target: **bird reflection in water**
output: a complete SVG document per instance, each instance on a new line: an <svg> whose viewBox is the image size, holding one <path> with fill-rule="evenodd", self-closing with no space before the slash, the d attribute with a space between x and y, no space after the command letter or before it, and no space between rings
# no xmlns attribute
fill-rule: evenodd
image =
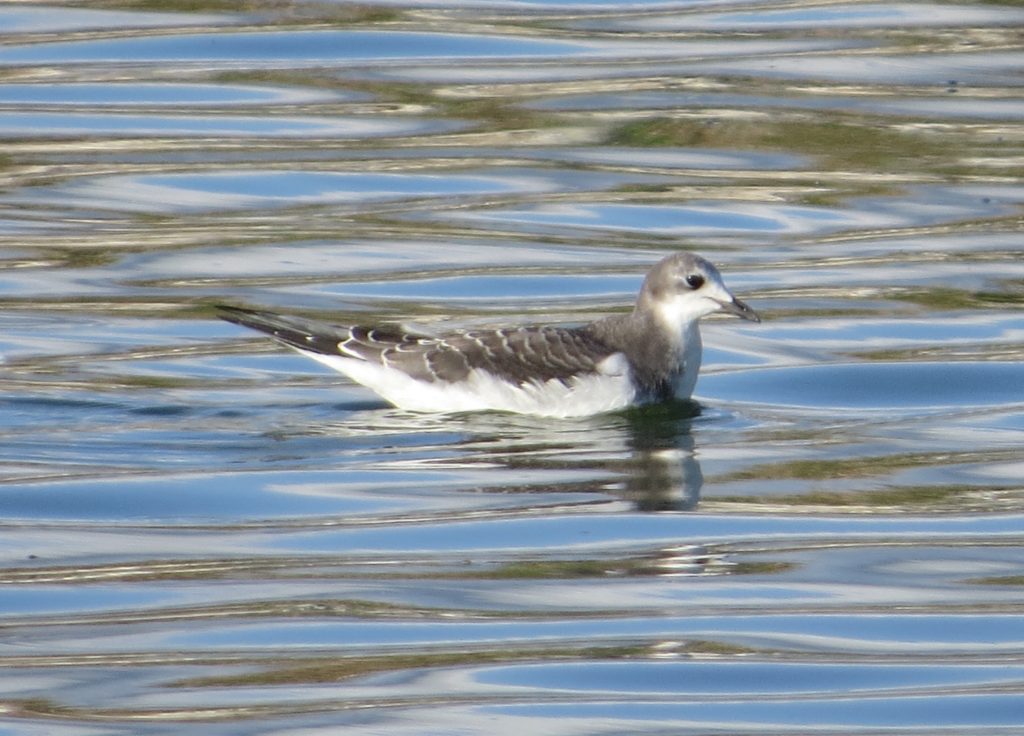
<svg viewBox="0 0 1024 736"><path fill-rule="evenodd" d="M543 418L493 412L440 415L421 414L363 404L334 406L350 413L343 419L304 425L295 432L279 432L280 439L301 444L300 436L320 436L333 450L317 442L318 453L352 455L345 449L362 452L363 437L388 437L390 447L374 454L372 465L377 474L392 467L406 479L413 467L430 472L432 485L437 483L436 471L454 470L452 491L459 492L469 482L476 493L515 494L521 496L525 507L565 503L564 498L578 497L583 504L621 503L630 510L648 512L695 510L699 502L703 479L692 426L701 413L701 406L693 400L681 400L588 418L554 421ZM563 498L540 501L539 495Z"/></svg>
<svg viewBox="0 0 1024 736"><path fill-rule="evenodd" d="M628 413L629 446L632 450L627 477L624 486L624 497L632 502L638 511L666 511L693 510L698 506L704 476L696 456L696 446L692 430L693 420L700 415L701 407L696 401L686 400L641 408Z"/></svg>

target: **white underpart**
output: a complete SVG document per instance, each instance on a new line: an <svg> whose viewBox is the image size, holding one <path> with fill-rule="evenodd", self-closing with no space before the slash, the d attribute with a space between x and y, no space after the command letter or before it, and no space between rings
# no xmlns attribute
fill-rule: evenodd
<svg viewBox="0 0 1024 736"><path fill-rule="evenodd" d="M674 387L674 395L680 399L689 399L694 391L702 361L702 340L698 325L695 320L687 329L683 336L680 356L684 369L676 379Z"/></svg>
<svg viewBox="0 0 1024 736"><path fill-rule="evenodd" d="M674 393L677 398L688 399L692 394L697 381L702 360L702 341L699 328L699 319L721 309L719 301L728 302L733 300L732 294L718 281L710 279L700 290L689 292L679 292L666 301L655 304L654 311L657 320L669 337L683 370L675 380Z"/></svg>
<svg viewBox="0 0 1024 736"><path fill-rule="evenodd" d="M472 370L464 380L457 382L427 382L418 380L394 368L354 358L327 355L299 350L303 354L320 362L366 386L397 407L413 411L448 413L492 410L561 418L586 416L624 408L634 403L636 395L627 361L621 353L612 354L598 365L598 372L575 377L567 383L555 380L517 385L503 380L483 370Z"/></svg>

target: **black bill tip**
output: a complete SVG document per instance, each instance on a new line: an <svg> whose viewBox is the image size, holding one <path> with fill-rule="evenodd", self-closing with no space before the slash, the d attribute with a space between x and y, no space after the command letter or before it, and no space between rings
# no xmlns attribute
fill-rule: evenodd
<svg viewBox="0 0 1024 736"><path fill-rule="evenodd" d="M757 323L761 323L761 318L751 307L741 300L735 298L730 302L720 301L723 310L742 319Z"/></svg>

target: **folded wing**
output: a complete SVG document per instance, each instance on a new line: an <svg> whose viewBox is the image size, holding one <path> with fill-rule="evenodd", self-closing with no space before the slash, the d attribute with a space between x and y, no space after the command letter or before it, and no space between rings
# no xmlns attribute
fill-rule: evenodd
<svg viewBox="0 0 1024 736"><path fill-rule="evenodd" d="M599 364L615 352L586 332L571 328L549 327L526 327L511 329L466 331L439 337L413 334L395 328L334 325L309 319L230 307L219 307L220 316L227 321L263 332L300 351L322 355L350 358L397 370L419 381L455 383L464 380L477 369L514 384L542 383L552 380L567 382L575 376L599 372Z"/></svg>

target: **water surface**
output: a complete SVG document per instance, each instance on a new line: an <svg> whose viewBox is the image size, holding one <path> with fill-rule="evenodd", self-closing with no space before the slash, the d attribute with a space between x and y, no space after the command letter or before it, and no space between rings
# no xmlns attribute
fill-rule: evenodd
<svg viewBox="0 0 1024 736"><path fill-rule="evenodd" d="M1024 287L1020 8L1012 4L680 2L391 2L357 6L144 4L65 7L32 3L0 7L0 603L0 733L224 733L872 733L1014 733L1020 730L1024 664ZM577 323L628 308L647 267L675 249L694 249L721 265L729 285L765 317L761 325L714 317L704 326L705 365L694 402L569 421L498 415L424 416L395 410L344 378L215 318L210 304L225 301L335 318L413 323L426 331L532 322Z"/></svg>

